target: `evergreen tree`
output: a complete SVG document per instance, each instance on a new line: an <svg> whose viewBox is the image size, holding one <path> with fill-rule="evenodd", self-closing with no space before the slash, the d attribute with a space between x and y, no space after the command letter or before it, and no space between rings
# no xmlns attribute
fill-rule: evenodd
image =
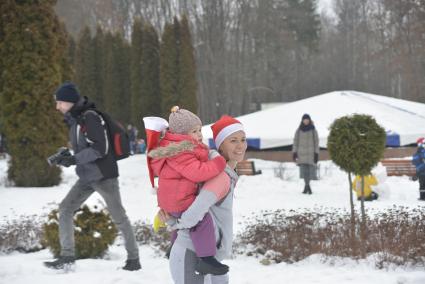
<svg viewBox="0 0 425 284"><path fill-rule="evenodd" d="M75 70L73 64L75 59L75 55L76 47L74 39L67 32L64 24L60 23L59 29L60 33L64 35L64 37L60 37L61 42L60 43L61 46L65 46L67 47L65 51L62 56L60 66L61 64L61 72L62 76L61 80L62 82L69 81L74 81L75 77Z"/></svg>
<svg viewBox="0 0 425 284"><path fill-rule="evenodd" d="M40 1L36 0L19 1L13 0L2 0L0 4L0 64L2 72L0 74L0 101L2 117L3 130L8 140L8 151L11 157L9 164L8 177L17 186L50 186L58 184L60 180L60 170L56 167L50 167L46 161L46 157L54 153L59 146L65 143L65 131L61 116L56 110L52 95L64 76L60 72L64 70L63 61L66 51L66 36L62 27L59 22L54 10L55 0Z"/></svg>
<svg viewBox="0 0 425 284"><path fill-rule="evenodd" d="M183 15L180 24L180 37L178 41L179 47L179 87L178 91L179 95L179 104L180 106L193 112L193 113L197 113L198 109L197 92L196 70L194 54L194 50L191 37L189 23L186 15Z"/></svg>
<svg viewBox="0 0 425 284"><path fill-rule="evenodd" d="M82 95L92 99L96 96L96 73L94 61L95 60L94 51L94 42L91 35L90 29L86 26L82 31L79 38L77 46L75 63L76 73L76 82L80 91Z"/></svg>
<svg viewBox="0 0 425 284"><path fill-rule="evenodd" d="M119 58L118 63L118 71L120 75L120 80L121 90L119 95L121 99L120 100L120 104L122 104L122 112L119 118L121 122L127 124L131 122L132 111L131 108L131 86L130 63L130 44L124 39L122 35L120 35L120 49L118 54Z"/></svg>
<svg viewBox="0 0 425 284"><path fill-rule="evenodd" d="M385 130L376 122L374 118L368 115L356 115L350 116L345 116L338 119L333 122L330 128L330 132L327 145L332 161L349 174L350 196L350 200L352 211L352 223L354 219L354 211L352 202L351 177L351 173L362 176L362 187L361 210L362 214L361 229L361 253L364 258L366 254L365 240L366 236L366 215L364 205L364 176L369 175L374 167L382 157L385 149L386 135Z"/></svg>
<svg viewBox="0 0 425 284"><path fill-rule="evenodd" d="M142 111L144 103L142 97L142 87L141 87L143 78L142 75L142 68L143 36L143 24L140 19L136 19L133 25L132 31L131 46L130 60L131 86L131 120L132 124L139 126L141 123L139 115Z"/></svg>
<svg viewBox="0 0 425 284"><path fill-rule="evenodd" d="M178 104L180 100L179 99L179 66L178 61L179 59L177 42L179 37L179 24L176 18L174 20L174 24L166 23L164 29L162 36L160 48L160 81L161 103L161 110L164 117L168 118L171 107Z"/></svg>
<svg viewBox="0 0 425 284"><path fill-rule="evenodd" d="M104 86L105 102L105 110L115 119L123 123L129 123L131 115L130 104L130 80L129 57L130 49L129 45L125 42L120 34L115 34L107 33L105 37L105 46L107 46L105 57L105 82Z"/></svg>
<svg viewBox="0 0 425 284"><path fill-rule="evenodd" d="M77 44L74 38L70 35L68 35L68 50L67 55L71 64L72 68L74 68L75 62L76 52ZM75 78L74 80L71 81L75 81Z"/></svg>
<svg viewBox="0 0 425 284"><path fill-rule="evenodd" d="M159 41L157 33L154 27L149 23L145 23L143 31L144 36L143 45L143 52L141 60L142 64L142 78L141 85L142 103L140 108L137 113L138 117L137 126L141 126L140 133L144 136L145 132L143 123L141 123L142 117L149 116L157 116L161 115L161 98L160 94L159 71Z"/></svg>
<svg viewBox="0 0 425 284"><path fill-rule="evenodd" d="M94 91L92 99L95 103L97 107L102 110L104 107L104 61L105 63L104 56L105 49L104 40L104 34L102 28L98 25L96 32L96 34L93 40L94 56Z"/></svg>
<svg viewBox="0 0 425 284"><path fill-rule="evenodd" d="M8 17L4 16L0 18L0 48L4 48L3 44L5 43L6 39L5 29L5 25L7 24ZM0 60L0 102L3 102L2 101L3 91L2 93L3 88L2 77L3 70L5 70L4 65L4 59L3 61L1 57ZM7 1L5 1L0 3L0 14L2 15L4 10L5 11L11 8L11 3ZM4 114L3 113L4 109L2 104L0 103L0 135L4 134L3 133L3 118ZM0 52L2 52L3 53L1 49Z"/></svg>
<svg viewBox="0 0 425 284"><path fill-rule="evenodd" d="M319 37L320 25L320 21L319 17L317 13L316 4L316 0L288 0L287 19L289 28L295 35L296 40L303 46L313 50L317 49Z"/></svg>
<svg viewBox="0 0 425 284"><path fill-rule="evenodd" d="M114 76L113 71L114 73L113 58L113 51L114 39L112 33L108 31L104 36L104 50L103 67L104 67L103 71L104 85L103 83L104 93L103 99L104 107L104 111L105 111L112 115L113 103L113 95L114 91L113 90L115 85Z"/></svg>

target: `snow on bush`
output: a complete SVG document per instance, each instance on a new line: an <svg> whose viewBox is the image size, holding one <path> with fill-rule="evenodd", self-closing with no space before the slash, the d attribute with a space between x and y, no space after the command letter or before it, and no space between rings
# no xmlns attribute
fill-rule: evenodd
<svg viewBox="0 0 425 284"><path fill-rule="evenodd" d="M14 251L27 252L32 252L44 249L40 242L42 236L41 223L40 217L34 216L20 216L20 217L11 221L7 221L0 225L0 252L7 253Z"/></svg>
<svg viewBox="0 0 425 284"><path fill-rule="evenodd" d="M284 210L266 211L254 216L249 220L245 231L238 235L234 249L239 253L261 256L263 264L284 262L291 263L302 260L313 254L320 254L328 256L350 257L356 259L361 257L360 245L361 239L358 224L355 231L355 236L351 236L351 225L349 212L332 209L306 209L298 212ZM410 209L403 207L394 207L385 211L375 212L367 216L368 220L365 244L367 256L374 255L375 264L378 268L382 268L389 264L402 265L425 265L425 208L421 207Z"/></svg>
<svg viewBox="0 0 425 284"><path fill-rule="evenodd" d="M139 244L145 245L149 245L157 249L157 253L164 252L169 248L171 244L170 239L170 232L163 228L156 233L153 230L152 225L142 221L137 221L133 226L135 234L136 240Z"/></svg>
<svg viewBox="0 0 425 284"><path fill-rule="evenodd" d="M103 210L98 210L98 208L91 209L85 205L77 211L74 217L75 235L75 252L77 258L91 258L102 257L106 252L108 248L114 241L117 235L117 230L108 213ZM60 249L58 225L58 210L54 209L48 216L48 221L44 224L43 229L44 236L42 241L43 245L49 248L55 257L60 256ZM57 222L52 222L53 220Z"/></svg>

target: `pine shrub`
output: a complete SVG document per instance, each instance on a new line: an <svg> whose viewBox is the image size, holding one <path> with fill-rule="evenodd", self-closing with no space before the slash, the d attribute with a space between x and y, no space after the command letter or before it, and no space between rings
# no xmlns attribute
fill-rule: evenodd
<svg viewBox="0 0 425 284"><path fill-rule="evenodd" d="M386 134L384 129L376 122L374 118L368 115L362 115L357 114L350 116L345 116L335 120L331 126L327 146L332 161L345 171L364 176L369 174L372 169L379 161L382 157L385 149L385 144Z"/></svg>
<svg viewBox="0 0 425 284"><path fill-rule="evenodd" d="M76 258L80 259L87 258L96 258L101 257L104 255L108 248L114 241L117 235L117 230L108 213L103 210L97 212L90 210L88 206L85 205L77 211L74 217L75 237L75 250ZM60 247L58 226L59 220L58 210L54 209L48 216L48 222L43 227L44 236L43 241L43 245L49 248L55 257L60 256Z"/></svg>

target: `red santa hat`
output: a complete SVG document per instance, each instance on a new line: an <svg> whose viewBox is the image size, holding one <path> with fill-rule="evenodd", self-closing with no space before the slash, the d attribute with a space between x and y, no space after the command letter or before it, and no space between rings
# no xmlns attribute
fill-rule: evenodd
<svg viewBox="0 0 425 284"><path fill-rule="evenodd" d="M211 127L213 133L213 137L217 150L225 139L232 134L238 131L244 131L243 126L240 121L230 116L226 115L223 115L219 120L214 123Z"/></svg>
<svg viewBox="0 0 425 284"><path fill-rule="evenodd" d="M146 138L146 148L148 152L158 146L161 135L162 132L167 129L168 123L165 119L158 117L144 117L143 120L145 126ZM150 180L153 188L154 186L154 177L152 169L150 163L152 159L147 156L147 161L149 173Z"/></svg>
<svg viewBox="0 0 425 284"><path fill-rule="evenodd" d="M421 137L417 139L417 146L420 147L424 146L425 142L425 138L423 137Z"/></svg>

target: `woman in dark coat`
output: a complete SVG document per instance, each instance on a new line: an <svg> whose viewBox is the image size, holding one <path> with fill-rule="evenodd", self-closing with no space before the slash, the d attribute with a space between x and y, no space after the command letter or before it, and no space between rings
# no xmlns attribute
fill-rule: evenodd
<svg viewBox="0 0 425 284"><path fill-rule="evenodd" d="M306 194L312 194L310 185L310 181L317 179L316 165L318 161L319 155L319 143L318 134L313 122L308 114L304 114L301 121L300 125L296 131L294 138L293 147L293 158L294 162L296 162L300 169L300 178L304 179L305 185L303 193Z"/></svg>

